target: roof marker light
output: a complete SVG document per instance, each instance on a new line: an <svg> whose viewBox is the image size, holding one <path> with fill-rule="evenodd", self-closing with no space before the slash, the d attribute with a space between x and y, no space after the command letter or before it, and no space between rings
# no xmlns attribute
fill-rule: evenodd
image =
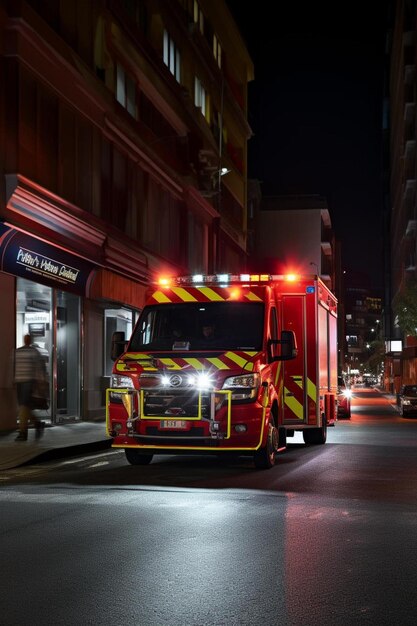
<svg viewBox="0 0 417 626"><path fill-rule="evenodd" d="M171 279L167 277L163 277L159 278L158 282L161 287L167 287L171 285Z"/></svg>
<svg viewBox="0 0 417 626"><path fill-rule="evenodd" d="M228 283L229 281L229 274L220 274L218 275L217 276L217 281L220 283Z"/></svg>
<svg viewBox="0 0 417 626"><path fill-rule="evenodd" d="M243 282L249 282L250 280L250 275L248 274L241 274L240 276L240 280Z"/></svg>
<svg viewBox="0 0 417 626"><path fill-rule="evenodd" d="M293 282L297 280L297 275L295 274L287 274L286 276L285 274L285 279L290 282Z"/></svg>
<svg viewBox="0 0 417 626"><path fill-rule="evenodd" d="M194 283L199 283L203 282L204 279L202 274L195 274L197 275L193 275L192 279Z"/></svg>

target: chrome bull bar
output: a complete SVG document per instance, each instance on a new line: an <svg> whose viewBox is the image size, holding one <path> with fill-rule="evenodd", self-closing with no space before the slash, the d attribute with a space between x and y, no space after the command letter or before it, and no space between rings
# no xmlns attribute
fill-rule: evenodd
<svg viewBox="0 0 417 626"><path fill-rule="evenodd" d="M126 425L128 430L128 434L133 434L133 426L135 421L174 421L180 419L184 421L196 422L208 418L203 418L202 411L202 391L198 390L198 408L197 415L191 416L145 415L145 391L128 388L106 388L106 430L109 437L112 430L110 411L111 399L111 394L117 394L121 396L122 403L127 415L126 420ZM227 406L227 420L226 431L221 438L224 439L229 439L231 435L231 414L232 390L217 390L215 391L205 391L204 395L209 396L210 400L210 412L209 416L210 426L210 432L214 438L220 438L220 422L216 422L216 407L219 403L222 407L225 399Z"/></svg>

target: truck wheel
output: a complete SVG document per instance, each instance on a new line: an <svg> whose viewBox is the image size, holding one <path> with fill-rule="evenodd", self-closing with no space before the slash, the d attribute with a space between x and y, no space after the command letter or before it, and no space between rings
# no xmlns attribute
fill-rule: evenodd
<svg viewBox="0 0 417 626"><path fill-rule="evenodd" d="M145 454L135 449L130 448L126 448L125 451L126 458L129 463L133 465L149 465L152 460L154 454Z"/></svg>
<svg viewBox="0 0 417 626"><path fill-rule="evenodd" d="M267 441L265 446L257 450L254 455L254 464L257 469L270 469L275 465L276 455L278 448L278 431L274 424L271 422L269 423Z"/></svg>
<svg viewBox="0 0 417 626"><path fill-rule="evenodd" d="M309 445L323 444L326 443L327 435L327 421L324 415L323 417L323 425L319 428L311 429L307 429L303 431L303 438L305 443Z"/></svg>

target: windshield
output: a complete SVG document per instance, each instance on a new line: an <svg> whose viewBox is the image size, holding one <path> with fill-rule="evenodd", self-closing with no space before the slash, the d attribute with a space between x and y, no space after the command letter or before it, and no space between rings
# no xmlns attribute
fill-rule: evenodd
<svg viewBox="0 0 417 626"><path fill-rule="evenodd" d="M150 350L167 351L176 350L180 351L189 350L221 350L228 349L261 351L262 347L264 311L264 303L220 302L206 303L195 302L173 305L168 304L145 307L136 326L128 350Z"/></svg>

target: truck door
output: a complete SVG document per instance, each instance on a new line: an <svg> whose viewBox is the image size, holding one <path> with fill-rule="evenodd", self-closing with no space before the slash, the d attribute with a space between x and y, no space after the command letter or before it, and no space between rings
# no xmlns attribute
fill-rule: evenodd
<svg viewBox="0 0 417 626"><path fill-rule="evenodd" d="M307 423L308 418L307 411L306 361L306 303L304 295L296 294L284 294L282 297L282 328L286 330L291 330L295 332L297 342L298 354L296 358L283 363L284 371L283 414L283 420L284 424L294 424Z"/></svg>

